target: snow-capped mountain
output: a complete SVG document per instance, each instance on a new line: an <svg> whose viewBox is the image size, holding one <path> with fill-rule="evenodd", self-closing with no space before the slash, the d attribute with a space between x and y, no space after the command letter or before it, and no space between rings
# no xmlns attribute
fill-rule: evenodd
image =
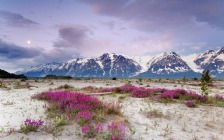
<svg viewBox="0 0 224 140"><path fill-rule="evenodd" d="M188 65L193 71L201 73L203 72L203 68L202 70L197 64L196 65L194 61L198 56L198 54L192 54L185 56L181 56L181 57Z"/></svg>
<svg viewBox="0 0 224 140"><path fill-rule="evenodd" d="M198 56L194 61L195 64L200 68L204 70L210 70L210 71L213 75L218 77L219 76L224 77L224 47L220 49L215 51L216 50L209 50L199 55Z"/></svg>
<svg viewBox="0 0 224 140"><path fill-rule="evenodd" d="M149 66L149 61L154 57L151 56L135 56L130 58L132 59L141 65L143 69L142 69L140 73L147 71L150 65Z"/></svg>
<svg viewBox="0 0 224 140"><path fill-rule="evenodd" d="M42 77L46 75L50 74L57 68L62 65L62 63L52 62L53 63L49 63L41 65L32 66L28 68L26 68L21 71L17 71L16 74L23 74L29 77Z"/></svg>
<svg viewBox="0 0 224 140"><path fill-rule="evenodd" d="M175 78L187 76L185 77L197 77L199 74L195 72L188 66L186 62L182 60L180 56L174 52L167 53L167 52L160 55L153 57L147 64L149 67L147 71L141 74L140 75L140 76L147 77L168 77L175 77Z"/></svg>
<svg viewBox="0 0 224 140"><path fill-rule="evenodd" d="M111 76L120 77L129 77L134 75L142 70L142 67L137 62L133 60L128 57L126 57L122 55L117 55L113 53L111 54L106 53L104 54L95 60L99 62L104 73L103 74L104 77L113 77Z"/></svg>
<svg viewBox="0 0 224 140"><path fill-rule="evenodd" d="M60 75L60 74L73 76L74 77L128 77L133 75L140 71L142 68L138 63L122 55L118 55L113 53L111 54L106 53L97 58L81 59L77 59L71 60L65 63L54 71L53 74Z"/></svg>
<svg viewBox="0 0 224 140"><path fill-rule="evenodd" d="M59 75L63 75L75 77L100 77L103 72L98 64L95 60L96 59L89 59L77 58L64 63L59 67L55 69L52 73L52 74Z"/></svg>
<svg viewBox="0 0 224 140"><path fill-rule="evenodd" d="M193 54L189 56L185 56L181 57L174 52L167 53L167 52L154 57L148 56L134 57L130 57L125 55L120 55L112 53L106 53L96 58L79 58L68 61L64 63L55 63L55 62L42 65L32 66L21 71L16 72L16 74L23 74L29 77L42 77L49 74L70 76L75 77L157 77L161 77L180 78L185 76L188 77L200 77L200 73L204 70L210 70L213 76L220 77L224 78L224 48L220 48L222 49L216 51L212 50L209 50L199 55Z"/></svg>
<svg viewBox="0 0 224 140"><path fill-rule="evenodd" d="M138 63L131 59L122 55L118 55L113 53L110 54L106 53L96 58L79 58L71 60L62 64L58 65L52 69L51 67L47 68L48 64L42 65L43 67L40 65L26 69L17 73L22 73L30 77L42 77L48 74L61 75L63 75L75 77L130 77L135 75L140 72L142 68Z"/></svg>

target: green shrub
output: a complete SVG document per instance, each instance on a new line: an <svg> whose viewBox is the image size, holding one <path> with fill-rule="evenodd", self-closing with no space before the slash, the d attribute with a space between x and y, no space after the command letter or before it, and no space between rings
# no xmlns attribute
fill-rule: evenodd
<svg viewBox="0 0 224 140"><path fill-rule="evenodd" d="M112 80L117 80L117 78L115 77L113 77Z"/></svg>
<svg viewBox="0 0 224 140"><path fill-rule="evenodd" d="M193 79L194 81L198 81L198 78L194 77Z"/></svg>
<svg viewBox="0 0 224 140"><path fill-rule="evenodd" d="M55 125L55 127L58 127L63 126L67 124L67 122L63 116L58 117L57 115L53 120L53 121Z"/></svg>
<svg viewBox="0 0 224 140"><path fill-rule="evenodd" d="M73 89L74 87L70 85L66 84L64 85L62 85L57 88L58 89Z"/></svg>

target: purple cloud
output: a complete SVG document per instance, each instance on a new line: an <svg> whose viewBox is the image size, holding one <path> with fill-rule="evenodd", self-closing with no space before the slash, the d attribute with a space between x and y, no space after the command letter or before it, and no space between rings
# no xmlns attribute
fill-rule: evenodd
<svg viewBox="0 0 224 140"><path fill-rule="evenodd" d="M73 57L80 57L81 52L85 49L86 45L84 44L90 40L89 35L91 32L89 28L85 26L81 25L74 25L70 26L70 25L68 26L59 26L58 33L58 40L56 40L53 44L52 48L47 50L42 54L44 59L55 61L65 61L72 58Z"/></svg>
<svg viewBox="0 0 224 140"><path fill-rule="evenodd" d="M88 32L90 31L87 27L79 25L75 25L77 26L71 26L63 27L59 29L59 34L60 38L67 42L73 44L71 45L80 44L88 37Z"/></svg>
<svg viewBox="0 0 224 140"><path fill-rule="evenodd" d="M28 19L19 14L6 11L0 10L0 18L3 18L8 25L15 27L35 27L39 26L39 23L36 22L30 19Z"/></svg>
<svg viewBox="0 0 224 140"><path fill-rule="evenodd" d="M16 45L6 42L1 39L0 40L0 56L3 57L10 59L15 59L32 58L37 56L42 52L37 48L27 48Z"/></svg>
<svg viewBox="0 0 224 140"><path fill-rule="evenodd" d="M149 31L156 31L167 30L175 28L182 28L189 24L192 24L192 21L205 22L212 26L224 28L224 8L223 10L224 5L224 1L220 0L213 1L213 0L197 1L193 0L184 1L176 0L169 1L159 0L139 0L135 1L129 0L115 0L111 1L107 0L103 1L99 0L85 0L85 2L90 4L94 12L98 14L114 17L120 18L132 22L134 27L138 29Z"/></svg>
<svg viewBox="0 0 224 140"><path fill-rule="evenodd" d="M105 26L109 29L111 29L111 30L115 28L115 22L113 21L100 21L101 24Z"/></svg>

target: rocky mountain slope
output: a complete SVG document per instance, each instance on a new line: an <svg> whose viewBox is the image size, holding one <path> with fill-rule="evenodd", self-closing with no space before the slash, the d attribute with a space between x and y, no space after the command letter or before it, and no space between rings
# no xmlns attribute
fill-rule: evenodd
<svg viewBox="0 0 224 140"><path fill-rule="evenodd" d="M199 55L198 56L194 61L194 63L202 69L205 70L210 70L212 75L217 76L215 75L223 76L224 78L224 47L220 49L215 51L216 50L209 50L204 53L203 53Z"/></svg>
<svg viewBox="0 0 224 140"><path fill-rule="evenodd" d="M161 77L180 78L185 76L188 77L200 77L200 72L204 70L210 70L213 76L216 77L224 78L224 48L217 50L209 50L203 53L198 55L194 55L193 59L188 59L188 57L182 57L174 52L166 53L153 57L149 56L133 57L129 57L125 55L120 55L112 53L106 53L96 58L79 58L68 61L64 63L57 63L55 62L42 65L32 66L21 71L15 72L18 74L23 74L29 77L42 77L49 74L70 76L75 77L157 77L155 78Z"/></svg>
<svg viewBox="0 0 224 140"><path fill-rule="evenodd" d="M130 77L142 70L142 68L138 63L133 60L122 55L118 55L113 53L111 54L106 53L96 58L80 58L74 59L64 63L55 65L55 63L51 64L51 63L43 65L34 66L16 73L22 73L30 77L42 77L48 74L61 75L71 76L76 77Z"/></svg>
<svg viewBox="0 0 224 140"><path fill-rule="evenodd" d="M174 52L169 52L171 53L164 53L158 56L152 58L148 63L149 67L147 71L143 73L140 74L141 77L167 77L178 78L186 76L187 77L197 77L201 74L195 72L188 66L186 62L182 60L180 56Z"/></svg>
<svg viewBox="0 0 224 140"><path fill-rule="evenodd" d="M22 70L23 71L17 71L16 74L23 74L27 76L28 77L43 77L49 74L50 74L57 68L61 65L62 65L62 63L52 62L53 63L49 63L41 65L31 66Z"/></svg>

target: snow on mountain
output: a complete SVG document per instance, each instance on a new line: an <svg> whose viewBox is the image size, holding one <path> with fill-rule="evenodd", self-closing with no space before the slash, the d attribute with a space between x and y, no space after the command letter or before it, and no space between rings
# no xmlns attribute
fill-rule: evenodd
<svg viewBox="0 0 224 140"><path fill-rule="evenodd" d="M128 77L133 76L139 73L142 69L142 68L138 63L131 59L122 55L118 55L113 53L106 53L96 58L79 58L70 60L62 64L58 65L54 65L54 66L49 64L41 65L36 66L25 69L20 73L22 73L30 77L43 76L48 75L46 74L63 75L77 77Z"/></svg>
<svg viewBox="0 0 224 140"><path fill-rule="evenodd" d="M199 73L195 73L187 64L184 60L182 60L180 56L174 52L166 53L168 52L164 53L154 57L147 63L149 67L147 71L143 73L140 74L141 77L157 77L161 76L177 78L184 77L184 76L191 77L197 77Z"/></svg>
<svg viewBox="0 0 224 140"><path fill-rule="evenodd" d="M188 76L191 77L200 77L199 72L200 73L204 70L210 70L213 76L224 77L224 48L220 49L215 51L213 50L209 50L199 55L195 54L180 57L179 55L174 52L166 53L161 54L154 57L148 56L140 56L130 57L125 55L121 55L112 53L106 53L96 58L78 58L70 60L64 63L55 63L55 62L42 65L32 66L21 71L16 72L16 74L23 74L29 77L42 77L49 74L62 75L77 77L139 77L137 76L144 77L178 77Z"/></svg>
<svg viewBox="0 0 224 140"><path fill-rule="evenodd" d="M95 59L100 62L101 62L102 66L100 66L104 69L102 69L104 72L103 76L106 77L113 77L111 76L120 77L127 77L135 75L137 75L135 74L142 70L142 67L136 62L128 57L124 55L119 55L112 53L110 54L106 53L102 55L99 57Z"/></svg>
<svg viewBox="0 0 224 140"><path fill-rule="evenodd" d="M158 55L153 57L148 61L146 65L147 65L148 69L147 67L147 71L151 66L152 64L158 60L163 58L165 53L166 55L167 53L166 52L164 53L162 53Z"/></svg>
<svg viewBox="0 0 224 140"><path fill-rule="evenodd" d="M224 47L220 49L215 51L216 50L209 50L197 56L195 60L194 61L195 64L199 67L204 70L210 70L211 72L214 76L218 74L219 75L223 75L222 77L224 77L224 51Z"/></svg>
<svg viewBox="0 0 224 140"><path fill-rule="evenodd" d="M73 66L73 65L77 63L78 64L83 64L87 63L89 59L87 57L86 59L80 58L76 58L78 59L73 59L68 61L56 69L68 69Z"/></svg>
<svg viewBox="0 0 224 140"><path fill-rule="evenodd" d="M142 66L142 71L141 69L140 73L147 71L150 66L149 61L154 57L150 56L135 56L129 59L132 59L140 65Z"/></svg>
<svg viewBox="0 0 224 140"><path fill-rule="evenodd" d="M203 53L198 55L194 61L194 63L202 68L209 63L210 59L217 54L216 53L214 50L207 50L207 51Z"/></svg>
<svg viewBox="0 0 224 140"><path fill-rule="evenodd" d="M78 58L76 59L70 60L64 63L63 64L63 65L55 69L52 73L52 74L59 75L63 75L77 77L96 77L101 76L100 73L102 73L102 69L101 68L95 60L96 59L86 58Z"/></svg>
<svg viewBox="0 0 224 140"><path fill-rule="evenodd" d="M32 66L28 68L26 68L20 71L17 71L16 74L24 74L29 77L42 77L48 74L49 74L57 68L62 65L62 63L52 62L53 63L49 63L41 65Z"/></svg>
<svg viewBox="0 0 224 140"><path fill-rule="evenodd" d="M36 71L42 71L47 72L51 70L53 70L59 66L61 65L61 63L51 62L53 63L48 63L43 65L39 65L28 67L30 68L26 68L23 70L16 73L22 72L21 73L23 72Z"/></svg>
<svg viewBox="0 0 224 140"><path fill-rule="evenodd" d="M190 54L192 55L185 56L181 56L181 57L188 65L193 71L201 73L203 72L203 68L202 70L198 65L194 63L194 60L197 58L198 54Z"/></svg>
<svg viewBox="0 0 224 140"><path fill-rule="evenodd" d="M165 74L180 72L186 72L191 70L189 66L181 59L179 55L178 55L174 52L170 52L172 53L165 53L156 57L155 57L150 61L149 62L150 65L149 70L153 73L160 74L162 74L167 73Z"/></svg>

